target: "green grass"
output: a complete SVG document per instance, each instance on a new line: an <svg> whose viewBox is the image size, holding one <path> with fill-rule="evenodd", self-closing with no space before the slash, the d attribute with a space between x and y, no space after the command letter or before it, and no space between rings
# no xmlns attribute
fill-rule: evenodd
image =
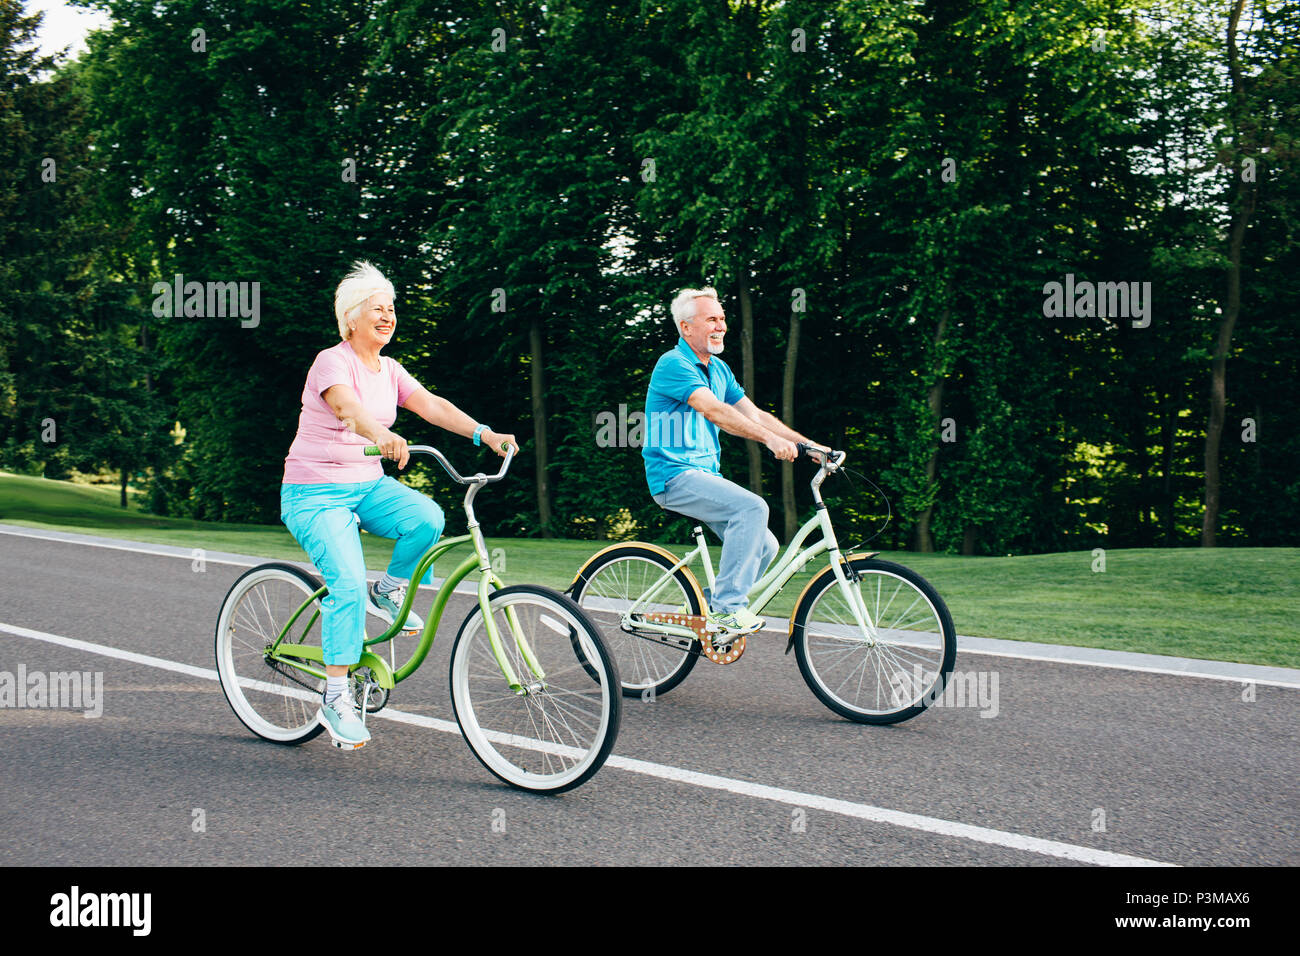
<svg viewBox="0 0 1300 956"><path fill-rule="evenodd" d="M1231 549L1154 549L1106 551L1104 572L1095 572L1090 551L1005 558L969 558L901 552L881 556L913 568L930 580L946 600L960 634L1300 668L1300 633L1295 624L1296 595L1300 593L1300 549ZM305 560L305 555L283 526L221 524L160 517L117 506L118 490L0 473L0 522L289 560ZM488 538L489 548L504 550L503 578L509 583L532 582L565 589L582 563L606 542ZM390 540L363 534L363 548L369 568L383 570L391 552ZM764 613L774 618L788 615L809 574L797 576ZM451 521L448 534L464 532L457 502L441 502ZM439 571L451 567L457 552L439 562ZM685 550L681 541L666 544L679 555Z"/></svg>

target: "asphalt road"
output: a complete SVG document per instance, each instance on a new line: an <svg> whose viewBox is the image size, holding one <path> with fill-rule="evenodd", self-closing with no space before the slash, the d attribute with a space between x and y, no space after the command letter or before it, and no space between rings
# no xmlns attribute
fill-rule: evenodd
<svg viewBox="0 0 1300 956"><path fill-rule="evenodd" d="M1300 691L1261 685L1245 696L1241 683L959 653L956 670L997 673L997 707L939 707L896 727L861 726L839 719L812 697L778 634L759 635L736 665L700 664L682 686L654 701L627 700L614 758L589 783L565 795L545 797L509 789L481 767L459 735L399 721L372 719L373 743L351 754L334 750L324 736L295 748L255 739L234 717L215 680L0 630L0 672L103 672L103 715L87 719L79 710L0 707L0 865L253 864L626 864L1087 865L1125 861L1107 853L1178 865L1294 865L1300 862L1300 797L1297 786ZM0 534L0 623L212 671L212 631L222 599L243 568L209 562L198 572L188 560ZM453 721L446 680L451 640L472 599L457 595L424 668L394 691L392 710ZM423 613L433 597L426 590L416 604Z"/></svg>

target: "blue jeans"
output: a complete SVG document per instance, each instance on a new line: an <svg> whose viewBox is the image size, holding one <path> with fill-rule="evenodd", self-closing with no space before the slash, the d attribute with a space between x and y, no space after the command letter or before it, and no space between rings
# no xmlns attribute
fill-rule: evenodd
<svg viewBox="0 0 1300 956"><path fill-rule="evenodd" d="M709 599L710 611L728 613L748 605L748 592L766 569L779 550L779 542L767 526L769 510L765 500L721 476L690 469L673 476L667 483L663 492L652 497L660 506L701 520L723 540L723 546L717 576Z"/></svg>
<svg viewBox="0 0 1300 956"><path fill-rule="evenodd" d="M357 525L372 534L398 539L387 572L394 577L408 580L425 551L439 539L446 523L442 510L431 499L387 475L372 482L323 484L281 484L281 519L309 556L330 590L322 602L322 641L325 665L350 665L359 662L365 634L366 594L366 571ZM430 583L431 567L419 583Z"/></svg>

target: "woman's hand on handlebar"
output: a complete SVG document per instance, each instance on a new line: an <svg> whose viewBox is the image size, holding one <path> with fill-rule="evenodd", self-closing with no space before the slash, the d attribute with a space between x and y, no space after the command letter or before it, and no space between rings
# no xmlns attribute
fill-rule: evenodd
<svg viewBox="0 0 1300 956"><path fill-rule="evenodd" d="M405 468L410 458L409 446L405 439L386 429L376 438L375 443L380 449L383 457L393 460L398 463L399 470Z"/></svg>
<svg viewBox="0 0 1300 956"><path fill-rule="evenodd" d="M481 437L483 444L487 445L501 457L505 457L507 453L506 445L512 446L517 450L518 444L514 435L509 433L497 433L487 429Z"/></svg>

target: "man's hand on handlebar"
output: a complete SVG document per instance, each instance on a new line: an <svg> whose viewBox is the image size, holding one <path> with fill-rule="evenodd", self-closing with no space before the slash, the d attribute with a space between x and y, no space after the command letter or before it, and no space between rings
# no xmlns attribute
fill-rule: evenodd
<svg viewBox="0 0 1300 956"><path fill-rule="evenodd" d="M766 441L766 446L774 455L778 460L787 461L794 461L798 455L798 450L795 443L774 435Z"/></svg>
<svg viewBox="0 0 1300 956"><path fill-rule="evenodd" d="M799 442L796 446L800 454L806 454L824 466L834 455L837 462L840 456L832 449L828 447L824 447L810 442Z"/></svg>

